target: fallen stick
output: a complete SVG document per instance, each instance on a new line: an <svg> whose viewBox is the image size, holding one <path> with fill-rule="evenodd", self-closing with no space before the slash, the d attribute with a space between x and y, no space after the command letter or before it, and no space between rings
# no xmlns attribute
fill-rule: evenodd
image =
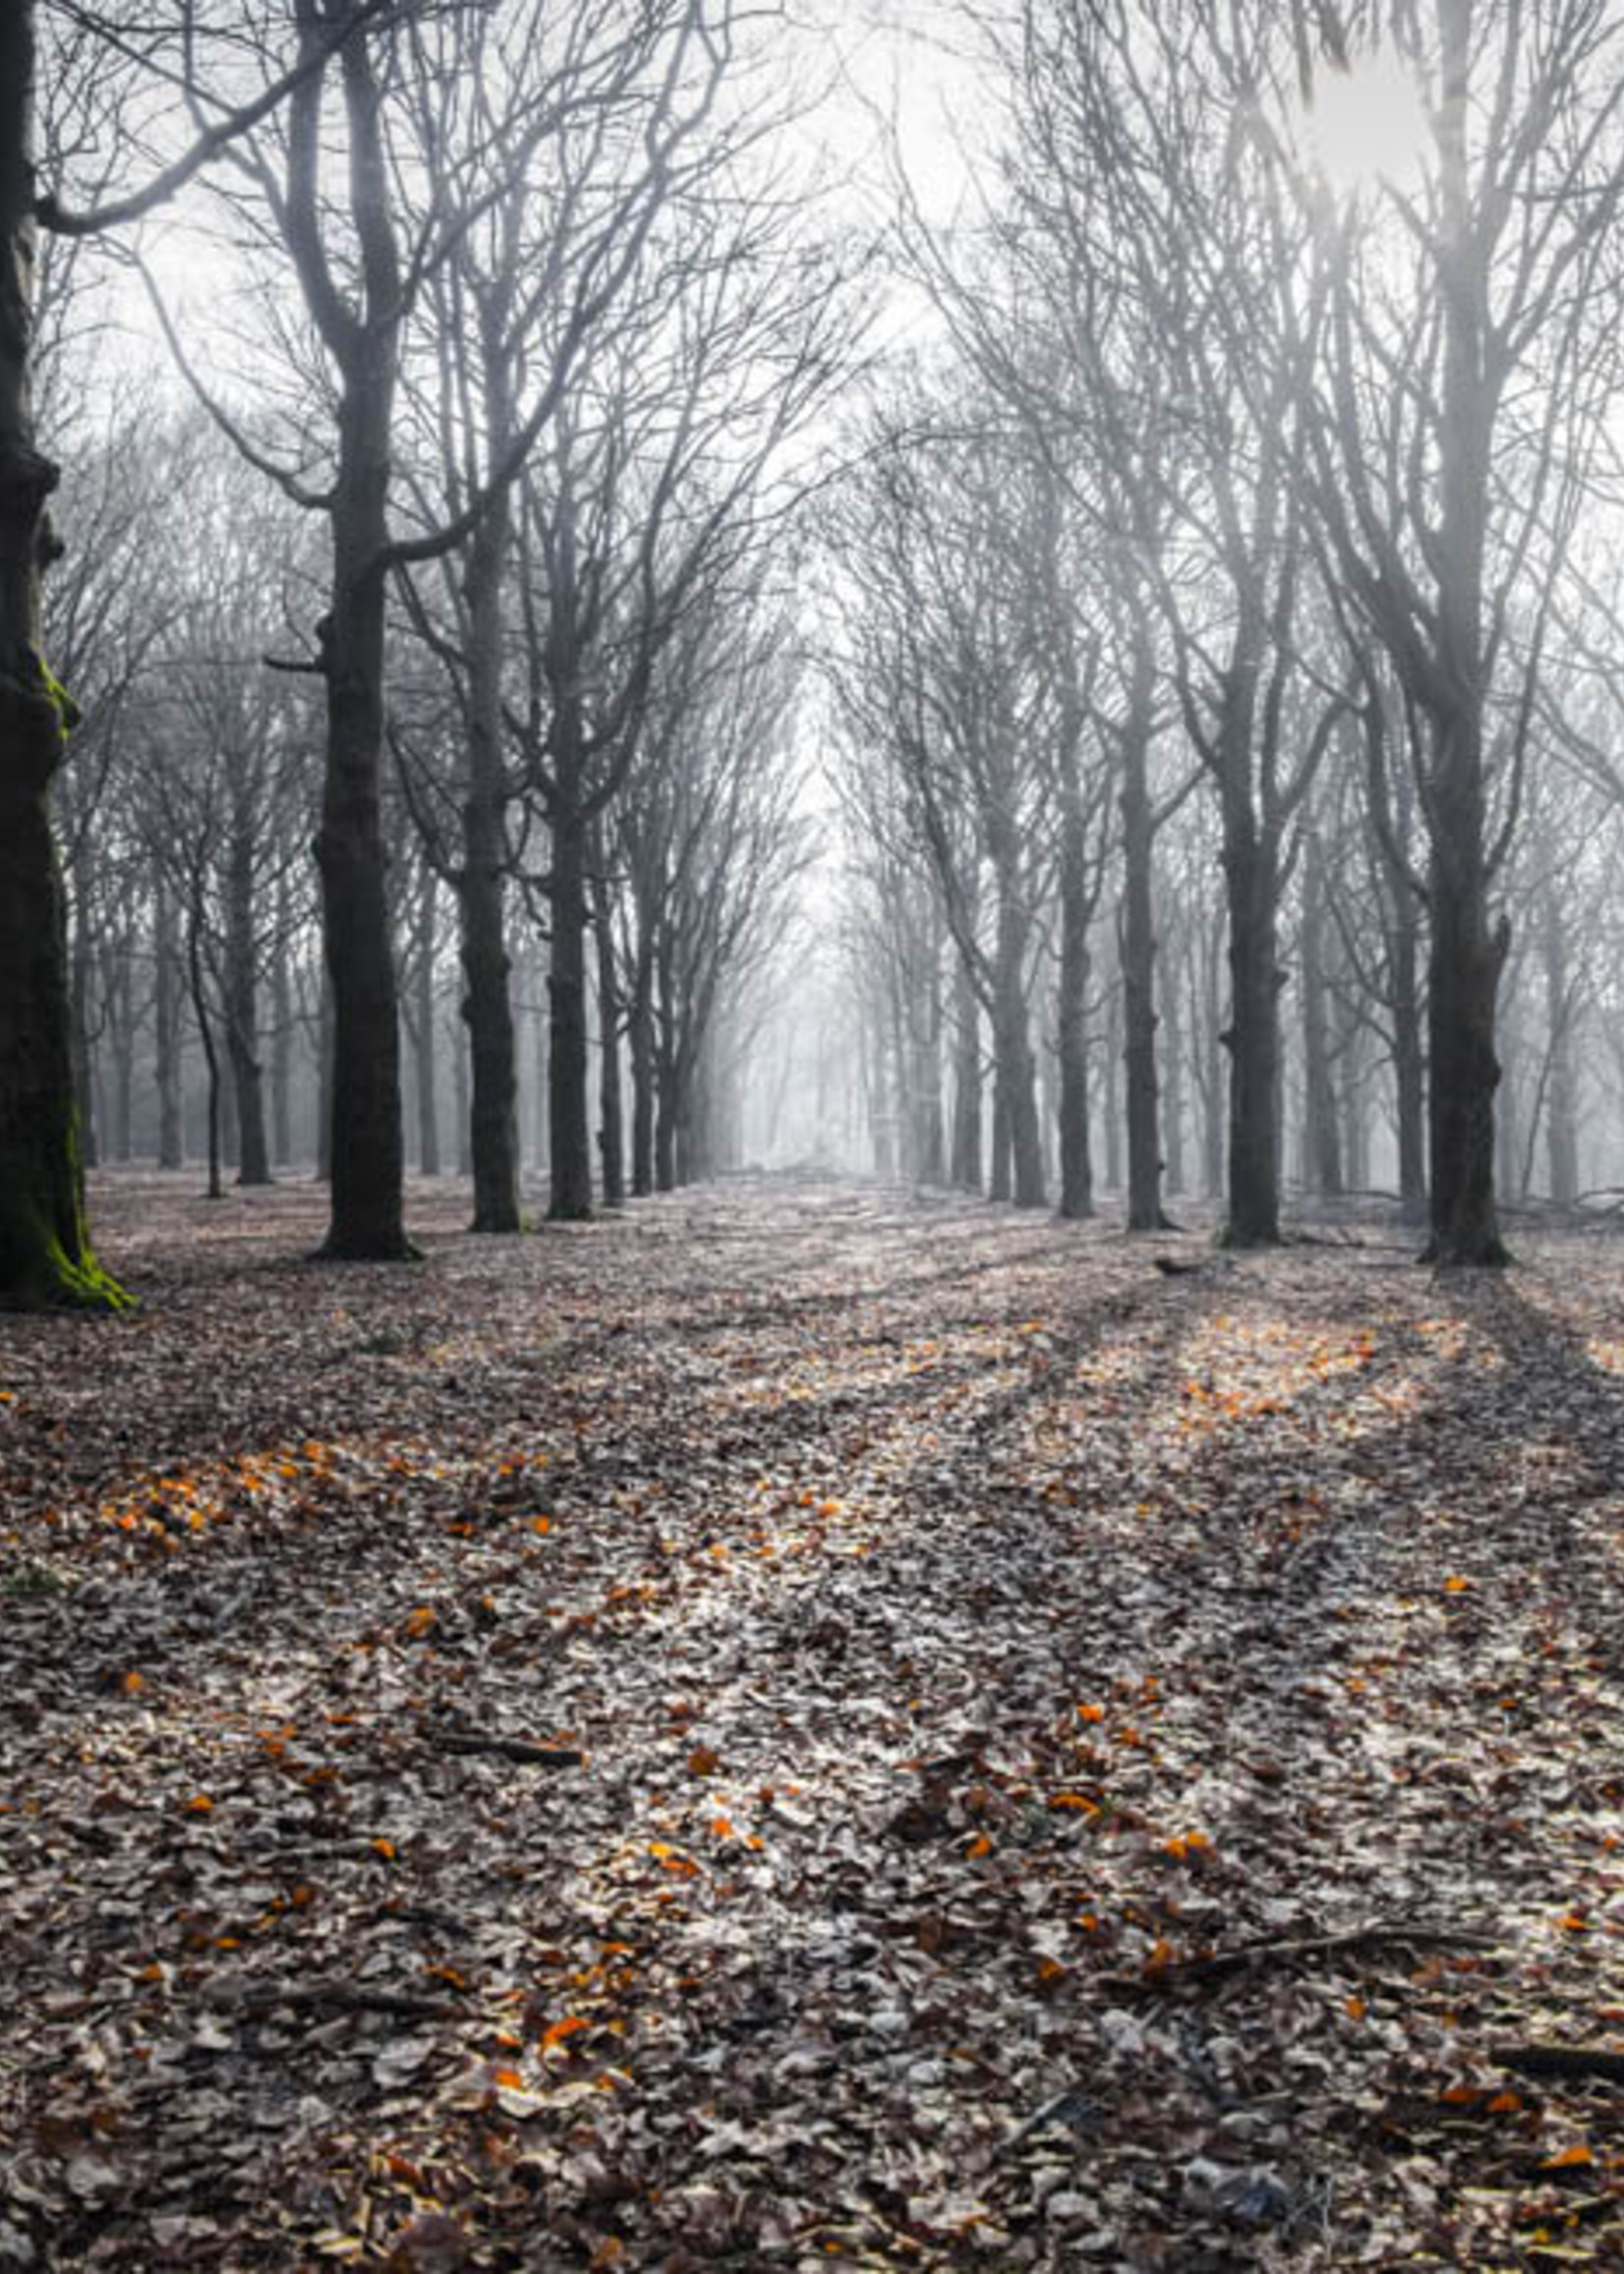
<svg viewBox="0 0 1624 2274"><path fill-rule="evenodd" d="M1491 1951L1499 1947L1495 1938L1465 1929L1428 1928L1400 1922L1375 1924L1320 1936L1257 1942L1186 1959L1175 1959L1140 1975L1107 1975L1098 1978L1099 1986L1134 1990L1162 1986L1171 1981L1214 1980L1264 1962L1327 1956L1392 1945Z"/></svg>
<svg viewBox="0 0 1624 2274"><path fill-rule="evenodd" d="M300 1982L239 1980L211 1983L204 1992L204 2004L271 2011L278 2008L324 2007L337 2011L371 2012L408 2019L464 2019L464 2010L441 1999L373 1988L344 1979L318 1979Z"/></svg>
<svg viewBox="0 0 1624 2274"><path fill-rule="evenodd" d="M1536 2042L1495 2047L1492 2056L1496 2063L1519 2073L1538 2077L1573 2078L1601 2078L1624 2083L1624 2051Z"/></svg>
<svg viewBox="0 0 1624 2274"><path fill-rule="evenodd" d="M434 1740L440 1750L463 1755L493 1753L518 1763L553 1769L581 1766L586 1755L577 1748L548 1745L517 1737L472 1732L440 1732L435 1733Z"/></svg>

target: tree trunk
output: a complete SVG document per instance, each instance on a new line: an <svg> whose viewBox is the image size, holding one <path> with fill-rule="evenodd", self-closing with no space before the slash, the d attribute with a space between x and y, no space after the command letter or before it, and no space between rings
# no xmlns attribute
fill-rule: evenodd
<svg viewBox="0 0 1624 2274"><path fill-rule="evenodd" d="M21 1309L67 1304L116 1310L130 1301L97 1264L88 1241L73 1082L65 913L58 854L49 817L49 787L62 760L72 705L48 677L39 650L38 576L44 507L58 471L35 450L29 382L34 255L32 143L34 51L32 0L16 0L0 13L0 1305Z"/></svg>
<svg viewBox="0 0 1624 2274"><path fill-rule="evenodd" d="M1102 1102L1105 1153L1105 1182L1111 1192L1121 1191L1124 1182L1123 1163L1122 1075L1123 1061L1123 990L1120 983L1110 989L1107 1011L1105 1045L1103 1056L1104 1093ZM1121 980L1121 941L1118 937L1118 976Z"/></svg>
<svg viewBox="0 0 1624 2274"><path fill-rule="evenodd" d="M154 1077L158 1101L158 1167L168 1172L185 1166L181 1026L183 977L175 935L173 905L160 886L153 895L154 959Z"/></svg>
<svg viewBox="0 0 1624 2274"><path fill-rule="evenodd" d="M586 829L579 806L580 760L570 745L578 742L579 727L567 718L558 727L557 800L552 815L552 851L550 888L551 923L549 1101L551 1166L551 1218L561 1221L588 1220L593 1214L593 1181L591 1168L586 952L587 912Z"/></svg>
<svg viewBox="0 0 1624 2274"><path fill-rule="evenodd" d="M1578 1147L1578 1081L1574 1051L1574 1011L1567 928L1557 891L1547 884L1541 907L1541 942L1544 966L1546 1022L1548 1037L1548 1071L1546 1088L1546 1149L1550 1196L1558 1205L1571 1206L1580 1190Z"/></svg>
<svg viewBox="0 0 1624 2274"><path fill-rule="evenodd" d="M1128 1153L1128 1228L1131 1233L1162 1229L1160 1127L1156 1043L1155 954L1152 891L1153 821L1148 787L1148 763L1153 683L1145 643L1136 642L1132 711L1123 747L1124 886L1121 918L1125 1073Z"/></svg>
<svg viewBox="0 0 1624 2274"><path fill-rule="evenodd" d="M338 376L336 469L328 511L332 545L330 609L320 627L327 729L322 802L316 850L321 890L324 952L332 992L333 1047L330 1124L330 1220L322 1254L339 1259L399 1260L415 1254L405 1231L399 1020L380 811L384 710L385 566L402 289L374 59L366 36L349 39L339 58L348 145L347 202L361 256L355 271L359 308L341 299L320 245L316 166L321 132L321 71L293 96L287 140L291 169L286 221L303 290L333 354ZM327 12L314 0L296 0L302 46L308 53L327 32Z"/></svg>
<svg viewBox="0 0 1624 2274"><path fill-rule="evenodd" d="M621 1207L625 1198L625 1141L620 1054L621 1002L616 968L610 893L601 833L594 832L591 885L597 963L600 1042L600 1122L599 1140L604 1206Z"/></svg>
<svg viewBox="0 0 1624 2274"><path fill-rule="evenodd" d="M206 1126L205 1148L207 1176L206 1196L212 1200L223 1197L221 1120L222 1071L211 1013L208 1006L202 949L202 913L195 902L188 913L187 963L194 1014L205 1061L206 1079Z"/></svg>
<svg viewBox="0 0 1624 2274"><path fill-rule="evenodd" d="M135 1048L135 1019L133 995L132 941L127 926L115 938L104 944L101 960L101 988L112 1076L112 1094L108 1120L111 1158L127 1164L133 1157Z"/></svg>
<svg viewBox="0 0 1624 2274"><path fill-rule="evenodd" d="M1057 1015L1060 1079L1059 1128L1061 1195L1059 1213L1066 1220L1085 1220L1094 1214L1092 1167L1089 1135L1087 997L1090 972L1089 930L1091 911L1087 875L1087 848L1074 747L1068 741L1062 782L1063 801L1060 882L1061 945Z"/></svg>
<svg viewBox="0 0 1624 2274"><path fill-rule="evenodd" d="M1345 1190L1336 1092L1331 1071L1329 1016L1324 962L1326 875L1317 833L1308 831L1303 869L1300 980L1304 1069L1303 1158L1305 1187L1320 1198L1339 1198Z"/></svg>
<svg viewBox="0 0 1624 2274"><path fill-rule="evenodd" d="M1431 929L1427 1002L1430 1234L1425 1258L1445 1265L1495 1266L1510 1260L1499 1232L1494 1182L1494 1100L1501 1074L1495 1047L1496 999L1509 942L1508 923L1490 916L1483 736L1485 680L1484 578L1494 420L1503 364L1493 330L1479 222L1471 211L1468 120L1475 12L1466 0L1451 0L1439 10L1441 40L1437 125L1443 350L1437 525L1427 547L1438 567L1434 667L1418 690L1432 729L1427 813Z"/></svg>
<svg viewBox="0 0 1624 2274"><path fill-rule="evenodd" d="M1496 999L1510 936L1504 919L1490 929L1482 852L1480 761L1469 718L1444 726L1433 784L1432 845L1429 880L1432 924L1427 1012L1429 1093L1430 1261L1460 1265L1500 1265L1510 1259L1500 1238L1495 1196L1495 1095L1501 1074L1495 1048Z"/></svg>
<svg viewBox="0 0 1624 2274"><path fill-rule="evenodd" d="M376 400L352 380L340 410L342 447L334 512L334 592L326 658L327 756L317 855L322 890L323 938L332 993L333 1046L330 1135L331 1216L322 1254L340 1259L401 1260L415 1254L405 1233L398 1008L390 937L378 790L383 726L384 587L377 560L385 536L392 359L378 358Z"/></svg>
<svg viewBox="0 0 1624 2274"><path fill-rule="evenodd" d="M270 1077L271 1160L275 1169L293 1166L292 1102L294 1020L295 1017L291 955L292 922L290 894L285 878L278 894L275 941L270 979L272 1027Z"/></svg>
<svg viewBox="0 0 1624 2274"><path fill-rule="evenodd" d="M471 1070L471 1159L474 1188L474 1233L510 1234L521 1228L516 1055L506 934L505 779L502 701L502 582L507 566L510 519L505 494L489 509L471 541L464 588L468 618L469 774L463 812L463 863L458 890ZM488 326L485 366L488 416L494 449L506 438L510 423L500 358Z"/></svg>
<svg viewBox="0 0 1624 2274"><path fill-rule="evenodd" d="M257 941L254 914L254 842L252 813L245 810L234 814L226 876L225 1028L236 1104L239 1185L261 1188L271 1182L258 1006Z"/></svg>
<svg viewBox="0 0 1624 2274"><path fill-rule="evenodd" d="M1042 1147L1036 1094L1035 1067L1023 982L1026 926L1015 898L1016 887L1012 881L1001 888L993 1020L996 1086L1005 1118L1013 1174L1013 1198L1017 1207L1045 1206Z"/></svg>
<svg viewBox="0 0 1624 2274"><path fill-rule="evenodd" d="M655 1190L656 1059L653 1014L649 993L653 972L642 970L635 981L628 1030L632 1082L632 1191L638 1196L646 1196Z"/></svg>
<svg viewBox="0 0 1624 2274"><path fill-rule="evenodd" d="M414 1055L418 1164L423 1177L436 1177L442 1172L437 1093L438 1032L435 1000L435 966L438 939L439 880L433 868L424 862L413 941L414 1011L411 1022Z"/></svg>
<svg viewBox="0 0 1624 2274"><path fill-rule="evenodd" d="M1176 979L1165 990L1165 1074L1162 1108L1165 1151L1165 1179L1168 1195L1182 1195L1186 1187L1184 1104L1187 1093L1184 1021L1179 985Z"/></svg>
<svg viewBox="0 0 1624 2274"><path fill-rule="evenodd" d="M1278 998L1281 976L1276 960L1274 868L1265 848L1247 833L1236 831L1225 850L1229 923L1230 1023L1222 1038L1230 1056L1225 1245L1246 1250L1279 1243L1278 1155L1277 1151Z"/></svg>
<svg viewBox="0 0 1624 2274"><path fill-rule="evenodd" d="M970 978L961 962L956 965L954 982L955 1079L952 1153L952 1183L957 1190L979 1194L983 1187L983 1110L980 1030L980 1007Z"/></svg>

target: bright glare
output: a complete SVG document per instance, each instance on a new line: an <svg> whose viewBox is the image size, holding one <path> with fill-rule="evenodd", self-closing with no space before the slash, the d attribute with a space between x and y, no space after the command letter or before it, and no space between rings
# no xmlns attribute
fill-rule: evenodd
<svg viewBox="0 0 1624 2274"><path fill-rule="evenodd" d="M1325 69L1316 74L1311 101L1305 118L1306 140L1313 161L1335 192L1350 192L1372 180L1383 180L1400 189L1414 186L1421 176L1429 138L1427 116L1416 84L1398 56L1389 47L1357 57L1349 71Z"/></svg>

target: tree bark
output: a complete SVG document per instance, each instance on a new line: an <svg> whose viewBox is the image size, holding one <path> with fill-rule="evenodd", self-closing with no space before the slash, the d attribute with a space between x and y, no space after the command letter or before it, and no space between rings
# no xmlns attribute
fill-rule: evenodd
<svg viewBox="0 0 1624 2274"><path fill-rule="evenodd" d="M1226 828L1225 864L1229 931L1230 1023L1222 1038L1230 1056L1225 1245L1245 1249L1277 1244L1280 1238L1277 1158L1278 998L1282 975L1277 964L1275 928L1278 892L1270 851L1247 820L1232 814Z"/></svg>
<svg viewBox="0 0 1624 2274"><path fill-rule="evenodd" d="M487 511L470 541L464 588L468 628L468 781L463 812L463 863L458 882L471 1082L470 1147L474 1187L474 1233L508 1234L521 1229L516 1053L506 934L505 777L502 700L502 581L506 572L511 530L510 508L505 491ZM483 368L491 449L497 454L510 440L511 412L494 317L485 309Z"/></svg>

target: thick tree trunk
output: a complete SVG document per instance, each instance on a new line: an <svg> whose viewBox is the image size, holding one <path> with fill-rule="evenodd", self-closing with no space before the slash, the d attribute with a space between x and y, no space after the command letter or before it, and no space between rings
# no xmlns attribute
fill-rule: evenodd
<svg viewBox="0 0 1624 2274"><path fill-rule="evenodd" d="M1430 1260L1447 1265L1495 1266L1510 1260L1499 1232L1494 1180L1494 1103L1501 1073L1495 1049L1496 999L1509 942L1507 920L1491 921L1485 834L1484 701L1488 668L1484 622L1484 578L1495 413L1505 367L1492 327L1480 218L1471 211L1470 94L1475 12L1466 0L1452 0L1440 9L1438 144L1439 273L1443 341L1437 528L1427 550L1437 564L1436 652L1421 694L1433 732L1427 816L1431 929L1427 1010L1428 1059Z"/></svg>
<svg viewBox="0 0 1624 2274"><path fill-rule="evenodd" d="M474 1190L473 1232L485 1234L514 1233L521 1225L516 1052L506 936L505 778L502 702L502 581L506 571L510 525L505 496L487 513L471 542L464 589L468 614L469 776L463 814L464 844L459 898L471 1077L471 1155ZM509 423L500 367L488 336L487 406L493 437L505 438Z"/></svg>
<svg viewBox="0 0 1624 2274"><path fill-rule="evenodd" d="M1277 879L1270 852L1235 800L1226 818L1225 867L1229 933L1230 1023L1223 1036L1230 1060L1225 1245L1245 1249L1275 1245L1280 1239L1278 1182L1278 996L1282 978L1276 953Z"/></svg>
<svg viewBox="0 0 1624 2274"><path fill-rule="evenodd" d="M340 1259L401 1260L415 1254L405 1234L398 1010L385 881L386 857L380 823L379 779L383 729L384 588L377 558L385 539L391 368L377 378L378 399L368 399L353 382L340 412L344 444L334 512L334 591L326 657L327 756L317 855L322 890L323 937L332 996L333 1047L330 1139L331 1216L322 1254Z"/></svg>
<svg viewBox="0 0 1624 2274"><path fill-rule="evenodd" d="M549 1089L551 1182L549 1215L559 1222L590 1219L594 1201L590 1137L586 944L588 926L585 824L579 808L580 759L570 744L578 742L578 729L566 719L558 728L557 801L551 816L552 845L550 891L551 928Z"/></svg>
<svg viewBox="0 0 1624 2274"><path fill-rule="evenodd" d="M1510 936L1504 920L1490 929L1482 855L1481 768L1472 720L1459 719L1442 729L1434 773L1431 822L1433 848L1429 871L1431 937L1427 1013L1428 1039L1430 1237L1427 1259L1454 1265L1501 1265L1509 1259L1499 1232L1495 1195L1495 1095L1501 1075L1495 1045L1496 1000Z"/></svg>
<svg viewBox="0 0 1624 2274"><path fill-rule="evenodd" d="M403 1260L415 1254L405 1231L399 1016L380 812L386 569L393 413L398 375L402 286L373 53L365 35L348 40L338 60L348 143L347 204L361 255L353 270L355 306L337 288L320 237L319 166L322 71L292 97L287 142L290 169L285 221L302 287L338 366L337 461L328 513L332 545L330 609L320 627L327 729L321 813L316 846L333 1020L330 1123L330 1221L322 1253L333 1259ZM308 53L328 29L326 11L314 0L296 0L302 45Z"/></svg>
<svg viewBox="0 0 1624 2274"><path fill-rule="evenodd" d="M469 1152L474 1188L473 1232L484 1234L514 1233L521 1227L515 1041L509 988L510 961L505 940L505 895L498 810L482 794L471 793L464 807L465 858L458 889L464 983L463 1017L467 1027L470 1073Z"/></svg>
<svg viewBox="0 0 1624 2274"><path fill-rule="evenodd" d="M0 10L0 1306L32 1308L66 1304L116 1310L130 1300L96 1263L87 1235L73 1083L65 917L59 860L49 815L50 785L62 761L71 706L50 681L39 653L38 569L44 505L58 476L35 449L29 387L33 260L32 195L33 9L29 0Z"/></svg>

